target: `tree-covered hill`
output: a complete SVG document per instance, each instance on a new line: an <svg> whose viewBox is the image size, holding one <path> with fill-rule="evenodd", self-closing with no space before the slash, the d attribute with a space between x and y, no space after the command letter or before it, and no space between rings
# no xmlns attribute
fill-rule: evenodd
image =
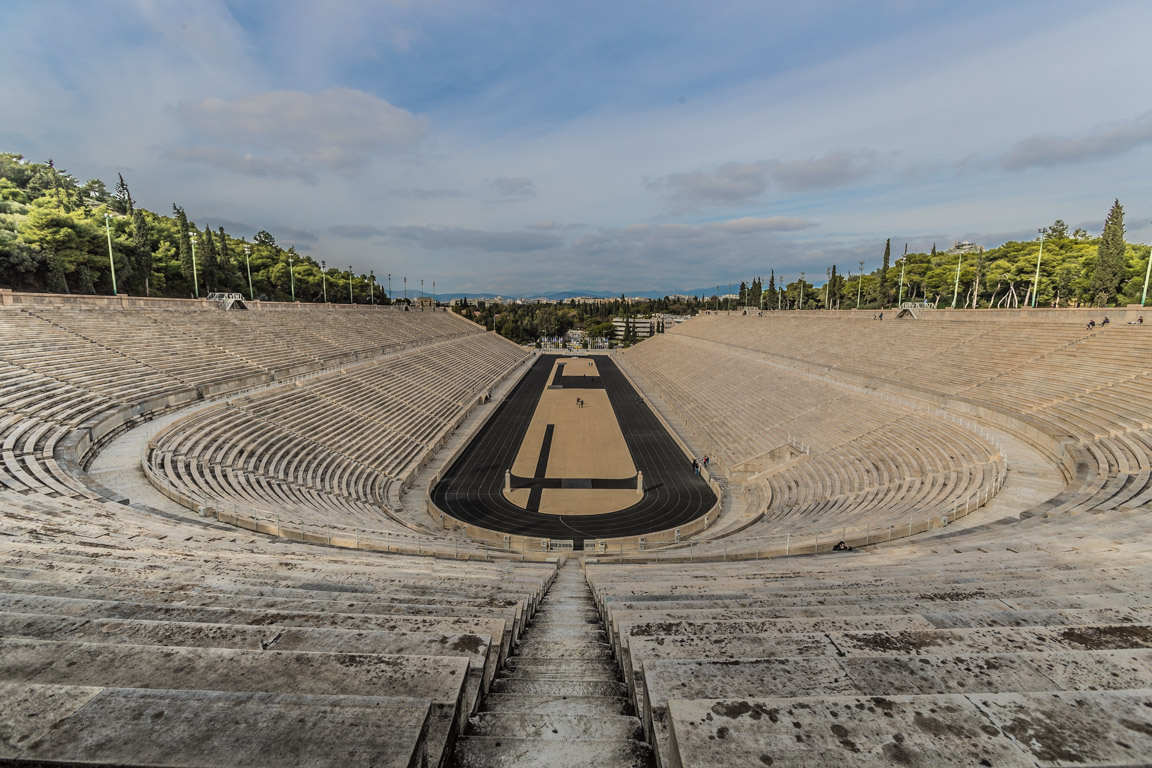
<svg viewBox="0 0 1152 768"><path fill-rule="evenodd" d="M111 193L100 179L82 183L52 163L31 163L18 154L0 153L0 286L22 291L113 294L113 263L117 292L143 296L186 298L216 292L233 292L264 300L297 300L308 302L323 301L326 290L329 301L347 303L351 299L358 303L388 303L381 286L370 287L373 275L357 275L318 263L306 254L278 246L272 234L260 230L250 242L223 229L199 228L176 203L168 216L137 207L122 176Z"/></svg>

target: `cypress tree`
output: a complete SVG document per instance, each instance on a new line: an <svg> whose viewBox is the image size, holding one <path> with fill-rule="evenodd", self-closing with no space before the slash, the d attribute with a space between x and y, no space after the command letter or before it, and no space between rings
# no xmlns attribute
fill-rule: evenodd
<svg viewBox="0 0 1152 768"><path fill-rule="evenodd" d="M882 266L880 272L878 284L878 293L877 298L880 303L881 307L887 306L889 290L888 283L888 272L890 268L890 238L887 239L883 255Z"/></svg>
<svg viewBox="0 0 1152 768"><path fill-rule="evenodd" d="M220 290L232 292L238 292L240 283L238 265L231 251L228 238L222 225L217 232L218 267L219 273Z"/></svg>
<svg viewBox="0 0 1152 768"><path fill-rule="evenodd" d="M206 226L204 233L202 258L203 280L207 294L218 290L219 280L218 258L213 233L210 227Z"/></svg>
<svg viewBox="0 0 1152 768"><path fill-rule="evenodd" d="M133 245L134 257L137 277L142 280L145 296L150 296L150 280L153 267L153 259L151 243L147 222L141 210L134 210L132 216L134 234Z"/></svg>
<svg viewBox="0 0 1152 768"><path fill-rule="evenodd" d="M130 191L122 175L118 173L118 180L115 190L114 198L111 202L110 207L115 211L124 215L131 215L134 210L134 201L131 196Z"/></svg>
<svg viewBox="0 0 1152 768"><path fill-rule="evenodd" d="M177 246L181 273L190 287L193 281L193 267L192 248L188 232L189 224L184 210L173 203L173 209L177 224L178 241ZM188 295L192 295L191 289Z"/></svg>
<svg viewBox="0 0 1152 768"><path fill-rule="evenodd" d="M1117 293L1125 272L1124 254L1125 248L1124 238L1123 209L1117 198L1106 219L1099 246L1095 268L1092 279L1092 291L1096 296L1096 306L1105 306Z"/></svg>

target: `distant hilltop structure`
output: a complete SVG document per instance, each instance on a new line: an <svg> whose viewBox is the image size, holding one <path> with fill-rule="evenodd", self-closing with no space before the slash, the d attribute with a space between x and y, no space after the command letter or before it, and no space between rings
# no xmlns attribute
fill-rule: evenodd
<svg viewBox="0 0 1152 768"><path fill-rule="evenodd" d="M959 254L969 254L982 253L986 250L983 246L967 241L959 241L954 243L952 247L945 252L954 255Z"/></svg>

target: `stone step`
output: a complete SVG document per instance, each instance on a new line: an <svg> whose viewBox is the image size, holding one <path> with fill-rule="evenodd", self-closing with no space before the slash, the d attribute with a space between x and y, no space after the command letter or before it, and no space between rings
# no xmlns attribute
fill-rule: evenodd
<svg viewBox="0 0 1152 768"><path fill-rule="evenodd" d="M485 712L526 712L540 714L560 714L623 715L631 713L633 707L626 696L579 696L507 693L492 692L485 698L484 705Z"/></svg>
<svg viewBox="0 0 1152 768"><path fill-rule="evenodd" d="M857 765L1016 766L1091 764L1117 766L1145 766L1152 751L1152 733L1147 712L1152 700L1152 690L1135 691L1018 693L873 697L820 697L671 700L668 707L673 749L670 762L688 768L718 765L836 765L849 761Z"/></svg>
<svg viewBox="0 0 1152 768"><path fill-rule="evenodd" d="M140 768L178 765L271 768L292 765L320 768L359 764L407 768L439 763L440 754L428 754L426 742L430 702L426 699L173 690L148 690L36 684L0 683L0 711L4 712L4 741L0 746L0 758L47 764L134 766Z"/></svg>
<svg viewBox="0 0 1152 768"><path fill-rule="evenodd" d="M473 737L515 734L517 738L568 739L591 740L632 739L643 740L643 729L638 717L623 715L551 714L503 712L484 712L471 719L468 735Z"/></svg>
<svg viewBox="0 0 1152 768"><path fill-rule="evenodd" d="M600 659L611 660L612 656L611 649L607 643L597 643L561 640L553 642L539 641L533 638L524 641L516 651L516 655L526 658L581 659Z"/></svg>
<svg viewBox="0 0 1152 768"><path fill-rule="evenodd" d="M603 630L597 627L593 628L589 625L581 625L577 627L548 627L534 628L529 637L535 642L580 641L606 644L608 640L607 635Z"/></svg>
<svg viewBox="0 0 1152 768"><path fill-rule="evenodd" d="M175 646L248 650L303 651L319 653L346 653L461 657L470 660L464 701L469 712L474 710L481 694L495 676L497 648L490 646L491 636L471 634L444 634L440 632L408 631L389 632L281 627L258 627L245 625L100 619L87 620L65 617L0 612L0 636L45 640L62 640L104 644L121 644L171 647Z"/></svg>
<svg viewBox="0 0 1152 768"><path fill-rule="evenodd" d="M493 693L563 696L605 696L614 697L627 695L627 688L624 683L604 680L582 681L496 678L490 689Z"/></svg>
<svg viewBox="0 0 1152 768"><path fill-rule="evenodd" d="M581 741L577 748L563 740L507 737L463 737L457 741L455 751L455 767L460 768L500 768L530 764L558 768L586 768L590 766L611 766L615 768L649 768L652 764L652 751L647 744L634 740Z"/></svg>
<svg viewBox="0 0 1152 768"><path fill-rule="evenodd" d="M0 639L0 681L45 683L74 686L327 695L373 696L382 693L432 700L432 717L429 727L430 750L439 754L464 727L463 696L468 663L465 658L237 650L233 649L142 646Z"/></svg>
<svg viewBox="0 0 1152 768"><path fill-rule="evenodd" d="M595 680L617 680L619 670L613 662L598 660L578 660L528 659L516 656L511 658L502 676L510 678L519 678L530 677L536 679L556 678L572 680L590 679Z"/></svg>

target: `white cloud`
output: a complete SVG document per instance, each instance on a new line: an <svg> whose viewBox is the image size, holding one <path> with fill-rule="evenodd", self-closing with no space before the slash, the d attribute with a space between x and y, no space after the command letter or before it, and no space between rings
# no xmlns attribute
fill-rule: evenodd
<svg viewBox="0 0 1152 768"><path fill-rule="evenodd" d="M759 199L768 189L768 174L771 164L763 161L753 162L728 162L711 171L699 170L668 175L647 183L650 188L662 191L668 198L674 213L687 213L707 206L744 204Z"/></svg>
<svg viewBox="0 0 1152 768"><path fill-rule="evenodd" d="M489 184L489 188L497 197L507 199L521 199L534 196L536 191L533 181L525 177L499 177L492 180Z"/></svg>
<svg viewBox="0 0 1152 768"><path fill-rule="evenodd" d="M833 189L864 178L876 170L878 163L878 153L870 150L854 151L829 151L822 156L790 161L776 161L771 164L770 177L784 192L802 192Z"/></svg>
<svg viewBox="0 0 1152 768"><path fill-rule="evenodd" d="M1082 162L1122 154L1143 145L1152 144L1152 113L1127 121L1116 123L1089 134L1077 137L1066 137L1046 135L1028 137L1018 142L1002 161L1003 167L1009 170L1018 170L1038 166L1043 167Z"/></svg>
<svg viewBox="0 0 1152 768"><path fill-rule="evenodd" d="M387 233L395 239L414 242L424 248L436 250L452 249L475 250L504 253L528 253L556 248L562 244L562 239L556 236L533 231L491 231L451 227L409 226L388 227Z"/></svg>
<svg viewBox="0 0 1152 768"><path fill-rule="evenodd" d="M287 156L278 162L289 162L313 171L326 170L352 174L359 172L376 155L392 150L413 148L426 134L425 121L377 96L350 88L330 88L319 92L271 91L233 100L209 98L197 103L182 103L178 109L181 116L201 137L229 147L256 150L266 155L283 153Z"/></svg>

